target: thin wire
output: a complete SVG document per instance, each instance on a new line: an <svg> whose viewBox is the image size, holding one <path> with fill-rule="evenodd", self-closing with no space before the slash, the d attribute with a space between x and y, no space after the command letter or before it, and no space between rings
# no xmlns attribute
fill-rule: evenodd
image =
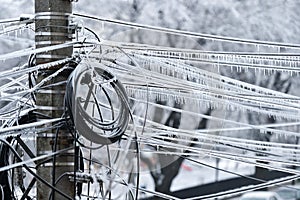
<svg viewBox="0 0 300 200"><path fill-rule="evenodd" d="M231 87L234 87L242 91L247 91L254 94L258 93L260 92L255 92L251 90L247 90L243 88L248 88L247 86L250 86L251 88L256 87L261 90L263 89L267 91L270 96L270 92L275 95L275 93L281 95L279 96L284 96L287 94L280 92L279 92L264 88L238 81L234 80L234 86L232 82L230 82L230 85L228 84L232 79L222 76L219 74L217 74L196 68L192 66L184 64L185 63L174 63L173 61L167 60L161 60L157 59L153 60L155 58L151 57L152 58L148 57L143 56L144 57L140 57L140 59L152 62L154 62L160 65L164 65L164 66L169 68L169 70L177 70L183 74L187 75L185 76L190 76L194 75L196 77L200 75L202 79L204 79L210 82L212 81L223 85L226 84ZM123 64L124 66L124 63L116 61L116 64ZM213 88L213 84L210 85L210 90L214 89ZM241 88L242 85L246 86L245 87ZM220 92L218 92L218 94L223 94ZM162 76L163 74L164 73L159 74ZM194 83L188 83L191 84L196 84ZM173 74L175 74L174 71ZM172 83L174 82L173 80Z"/></svg>
<svg viewBox="0 0 300 200"><path fill-rule="evenodd" d="M129 186L129 183L116 172L114 168L110 167L110 166L105 164L102 162L98 161L94 159L90 159L83 156L79 156L80 158L95 164L97 164L106 168L112 172L118 177L122 180L122 184L127 185L125 186ZM133 192L130 190L131 195L133 196ZM90 172L88 173L92 176L93 176ZM115 182L117 182L116 180Z"/></svg>
<svg viewBox="0 0 300 200"><path fill-rule="evenodd" d="M246 150L249 152L253 152L262 154L277 157L284 158L286 157L282 157L286 154L275 154L267 151L267 147L266 150L259 150L263 147L258 148L258 150L254 149L246 148L248 147L243 147L243 144L240 144L240 146L235 145L225 142L220 141L222 140L216 141L211 141L208 139L205 141L191 141L191 139L184 139L165 136L159 134L155 136L150 137L156 139L163 141L169 141L170 143L181 142L189 143L195 145L202 145L206 148L209 146L211 146L211 148L217 149L217 151L223 152L226 149L224 148L235 149ZM222 150L218 150L219 149L216 147L222 147ZM199 149L201 149L201 146L199 146ZM296 162L299 164L300 166L300 163ZM244 155L243 153L240 154ZM251 156L248 157L251 158ZM214 143L209 143L212 142Z"/></svg>
<svg viewBox="0 0 300 200"><path fill-rule="evenodd" d="M242 44L261 45L271 47L271 46L289 48L300 49L300 44L279 43L277 42L260 41L256 40L242 39L238 38L221 36L206 34L197 33L195 32L185 31L154 26L147 25L135 23L119 20L114 19L110 19L102 17L88 15L77 13L73 13L74 17L75 16L91 19L108 23L110 23L128 27L142 29L165 33L176 35L200 38L211 40L216 40L226 42Z"/></svg>
<svg viewBox="0 0 300 200"><path fill-rule="evenodd" d="M284 71L287 72L294 73L298 73L300 72L300 68L299 67L291 66L280 66L268 64L256 63L251 63L251 60L246 60L250 63L244 63L235 61L218 60L218 58L197 58L191 58L185 57L181 55L172 55L172 52L170 53L171 55L164 55L151 53L141 52L138 54L142 54L157 58L166 58L176 60L193 62L198 61L196 62L214 65L216 64L220 66L232 67L232 66L244 68L246 69L251 68L261 70L259 69L268 70L273 73L277 71L280 72ZM300 63L299 61L291 61L290 59L289 64L291 65ZM256 62L261 62L263 61L258 58L254 58ZM275 62L280 60L274 60L271 62ZM245 59L249 59L251 58L247 58Z"/></svg>
<svg viewBox="0 0 300 200"><path fill-rule="evenodd" d="M184 199L187 200L196 200L209 199L222 198L234 196L244 193L249 191L262 189L265 188L283 184L286 183L299 179L300 176L299 175L295 175L293 176L289 176L284 178L280 178L272 181L269 181L265 183L258 184L253 186L249 186L235 189L217 193L215 194L206 195L190 198Z"/></svg>
<svg viewBox="0 0 300 200"><path fill-rule="evenodd" d="M17 126L4 128L0 129L0 134L8 132L14 132L12 131L22 130L35 127L38 126L39 126L51 123L58 122L64 121L63 120L62 118L54 118L56 119L43 120L38 122L34 122L32 123L19 125Z"/></svg>
<svg viewBox="0 0 300 200"><path fill-rule="evenodd" d="M247 157L244 161L245 154L242 154L225 152L221 150L213 150L215 144L211 144L212 147L209 149L198 147L191 147L186 145L176 144L163 140L155 138L150 138L152 139L147 138L145 139L141 138L140 140L143 144L147 144L153 146L165 147L165 148L177 150L179 151L184 149L195 153L203 154L208 156L212 156L217 158L221 158L233 160L239 160L239 158L241 162L246 162L254 163L257 161L262 161L270 163L279 164L286 164L296 166L300 166L300 162L296 161L279 160L278 157L273 158L262 156L253 156L247 155ZM294 173L298 174L299 172L295 170L290 170L286 168L282 167L278 167L272 168L269 164L264 166L271 169L275 169L280 171ZM210 145L205 143L204 143L205 147ZM170 140L170 138L167 139Z"/></svg>
<svg viewBox="0 0 300 200"><path fill-rule="evenodd" d="M195 163L199 165L214 169L219 170L226 173L231 174L236 176L241 177L252 180L258 181L262 183L266 183L268 182L262 179L257 178L245 175L231 171L227 170L217 167L212 166L191 158L184 155L177 155L177 156L185 159ZM167 153L169 152L164 151Z"/></svg>
<svg viewBox="0 0 300 200"><path fill-rule="evenodd" d="M240 88L249 88L249 92L251 92L255 91L260 94L262 93L270 95L278 96L282 97L299 98L299 97L292 95L287 94L269 89L261 87L251 84L240 81L227 77L204 70L203 70L199 68L195 68L189 65L185 65L184 63L180 63L180 65L188 67L186 68L192 71L190 72L192 73L196 73L199 75L205 76L202 78L208 77L212 78L214 80L219 80L223 84L227 83L226 84L230 83L231 85L229 86L237 86ZM143 58L152 62L153 60L153 58L145 57ZM161 64L163 62L155 61ZM125 65L125 63L123 63L124 65L129 67L129 65Z"/></svg>
<svg viewBox="0 0 300 200"><path fill-rule="evenodd" d="M1 197L2 200L4 200L4 194L5 196L4 192L3 187L4 186L0 185Z"/></svg>
<svg viewBox="0 0 300 200"><path fill-rule="evenodd" d="M137 155L137 179L136 188L137 186L136 192L135 199L138 200L139 189L140 175L140 148L139 146L137 133L135 131L135 139ZM148 113L148 106L149 104L147 103L146 105L146 109L144 117L144 122L142 127L143 127L141 131L141 135L143 135L145 126L146 126L147 117ZM118 49L123 52L134 64L138 69L138 70L141 68L139 64L135 61L135 59L130 56L124 51L120 48ZM148 102L149 102L149 91L148 82L144 73L142 71L142 73L144 76L146 81L147 97L147 102ZM133 116L131 112L130 111L130 115L133 121ZM129 105L128 106L129 108ZM133 122L134 124L134 121Z"/></svg>
<svg viewBox="0 0 300 200"><path fill-rule="evenodd" d="M270 149L281 149L286 151L290 151L294 153L299 151L296 149L286 149L287 147L292 148L297 148L297 145L281 143L263 142L253 141L246 139L233 138L229 137L222 136L218 136L203 134L204 133L214 132L227 131L247 130L250 128L248 127L226 128L218 129L200 130L190 131L179 129L172 129L162 125L156 124L152 121L148 121L148 122L158 128L147 127L141 126L136 126L136 128L140 128L141 130L145 129L151 133L154 133L145 135L148 137L156 137L158 133L169 135L170 132L172 135L176 135L183 138L191 136L191 134L194 135L200 140L207 138L213 142L220 143L220 141L224 141L227 145L245 145L246 148L251 147L261 149L263 144L266 150ZM270 124L260 125L258 126L273 128L277 127L292 126L299 125L299 122L291 122L293 123ZM140 119L142 117L135 116L135 118Z"/></svg>
<svg viewBox="0 0 300 200"><path fill-rule="evenodd" d="M52 161L52 166L53 164L52 171L52 185L55 186L56 186L55 176L56 164L56 155L54 155ZM53 152L55 152L57 151L57 147L58 137L60 127L59 127L56 129L54 142L53 149L54 147ZM54 200L54 196L56 195L53 195L54 191L53 188L50 194L49 199L50 200L52 195L52 200Z"/></svg>
<svg viewBox="0 0 300 200"><path fill-rule="evenodd" d="M224 96L229 96L228 100L240 99L241 100L246 98L247 101L251 100L253 105L254 102L254 107L250 105L244 105L240 103L236 104L235 105L236 108L244 107L245 109L263 113L268 114L270 114L270 109L274 107L275 102L270 103L266 102L260 100L242 96L243 95L234 96L230 94L231 95L224 94L224 90L223 90L216 88L215 90L220 90L215 92L216 98L213 94L213 99L224 102L227 98L224 101L223 98L217 98L217 96L223 95ZM184 87L182 86L188 87L185 89L195 90L199 89L199 84L189 81L184 80L180 80L175 78L172 79L172 82L170 82L170 78L169 76L165 76L159 73L155 72L151 72L151 78L158 82L163 82L166 84L171 84L171 83L177 86L178 87ZM298 113L285 113L274 110L276 111L271 113L272 115L285 117L287 116L286 114L296 119L298 118ZM131 67L130 65L117 61L116 62L117 64L122 65L129 67ZM207 94L212 93L214 92L214 88L210 88L207 92ZM282 109L287 105L283 104L281 106L276 109ZM196 94L196 91L190 93ZM267 103L267 107L263 104ZM269 107L268 111L266 108ZM208 86L204 86L202 87L206 87ZM280 104L279 102L276 104ZM184 90L183 95L185 92ZM264 108L265 106L265 109L261 109ZM185 83L187 84L182 84ZM232 102L231 105L233 104Z"/></svg>
<svg viewBox="0 0 300 200"><path fill-rule="evenodd" d="M117 47L128 50L143 51L154 51L163 52L168 53L166 52L177 54L199 54L215 56L229 55L238 56L242 56L246 57L249 56L261 58L275 58L279 57L282 59L288 59L292 57L299 57L300 53L291 53L279 52L275 53L261 52L241 52L219 51L209 51L193 49L180 48L172 47L161 46L155 45L157 46L147 44L133 43L129 43L121 42L106 40L101 40L101 45L111 47Z"/></svg>
<svg viewBox="0 0 300 200"><path fill-rule="evenodd" d="M250 84L232 79L223 76L199 69L192 69L192 72L191 70L191 66L188 66L183 64L180 65L186 66L186 71L187 76L189 76L194 73L195 73L194 77L198 77L198 79L200 74L202 78L208 81L210 81L211 80L207 78L212 78L211 82L212 81L216 82L216 84L220 84L224 85L225 83L225 86L230 88L234 88L239 91L238 98L244 97L244 96L253 98L253 96L258 94L260 97L262 92L263 93L268 94L268 98L271 99L274 97L274 99L279 99L279 95L282 100L287 99L295 100L300 98L298 97L279 92L265 88L260 87ZM160 81L162 75L161 74L157 77L156 83L157 81L161 82L161 79ZM166 78L164 84L168 84L170 83L169 78ZM153 60L149 58L148 58L146 59L152 62ZM173 66L170 66L170 70L172 70ZM245 92L252 93L250 94L245 94ZM181 71L183 70L181 69L176 69ZM130 66L126 64L127 68L128 67ZM125 67L125 63L121 63L124 65ZM292 105L296 105L294 102ZM172 84L175 81L173 80ZM223 93L220 94L223 94L224 92L222 89ZM279 101L275 101L278 103ZM256 111L260 111L258 110L256 109ZM150 73L153 74L153 72ZM218 91L217 94L219 94ZM196 70L198 71L193 71ZM193 83L188 83L191 84Z"/></svg>
<svg viewBox="0 0 300 200"><path fill-rule="evenodd" d="M249 127L249 128L257 130L261 130L265 132L276 133L280 135L282 134L299 137L299 133L295 132L282 130L278 130L266 127L264 127L257 125L253 125L245 123L222 118L214 116L210 116L203 114L197 112L184 110L163 105L150 102L148 102L148 103L157 107L158 107L172 111L178 112L180 113L184 113L188 114L192 116L198 116L209 120L218 121L223 121L232 124L245 127ZM134 100L145 103L145 101L129 97Z"/></svg>
<svg viewBox="0 0 300 200"><path fill-rule="evenodd" d="M32 73L41 70L48 69L51 67L67 63L68 62L70 62L70 58L65 59L60 60L56 61L50 62L44 64L40 64L33 67L26 68L27 64L22 67L13 68L12 70L9 70L1 72L0 76L0 80L1 79L9 77L12 77L18 75L24 75L27 73Z"/></svg>
<svg viewBox="0 0 300 200"><path fill-rule="evenodd" d="M220 143L219 142L228 144L233 145L237 145L244 146L250 148L263 149L261 148L268 150L280 150L284 152L288 151L292 154L300 152L299 148L298 150L299 145L297 144L276 143L270 142L256 141L248 139L243 139L239 138L229 137L219 135L219 136L211 134L204 134L200 132L201 130L190 131L181 129L166 129L168 128L161 126L156 128L150 127L145 128L149 133L146 134L145 138L149 137L155 137L160 134L170 135L179 137L184 138L182 139L187 138L185 142L187 142L190 140L188 138L192 136L197 139L201 141L202 140L216 143Z"/></svg>
<svg viewBox="0 0 300 200"><path fill-rule="evenodd" d="M7 19L2 19L0 20L0 24L6 23L19 22L20 20L20 18L11 18Z"/></svg>
<svg viewBox="0 0 300 200"><path fill-rule="evenodd" d="M184 138L186 137L190 137L192 133L192 135L197 135L196 137L200 140L209 138L209 140L214 141L218 144L221 140L231 145L245 145L245 147L253 147L258 149L262 149L262 144L266 150L269 149L281 149L285 151L290 151L293 153L298 152L297 149L286 149L287 147L291 148L295 148L299 147L297 145L281 143L264 142L256 141L258 142L245 139L234 138L222 136L217 136L205 134L202 133L206 133L220 131L229 131L234 130L234 128L224 129L225 130L220 129L214 130L215 129L209 130L199 130L191 131L179 129L173 129L153 122L148 120L149 123L153 125L158 128L150 128L152 127L147 128L147 130L155 134L147 134L147 137L155 137L157 134L154 132L161 133L165 133L169 136L169 133L173 133L170 135L177 135ZM295 123L291 123L273 124L259 125L262 127L267 127L271 128L284 126L295 125L300 124L296 122ZM244 128L249 129L249 127L237 127L237 130L243 130ZM141 117L135 116L136 118L140 118Z"/></svg>
<svg viewBox="0 0 300 200"><path fill-rule="evenodd" d="M27 56L32 54L36 54L44 52L51 51L68 47L71 47L76 44L82 44L79 42L69 42L65 43L56 45L46 46L48 47L43 47L36 49L34 47L21 50L1 55L0 56L0 60L4 60L4 61L8 59L12 59L18 57Z"/></svg>
<svg viewBox="0 0 300 200"><path fill-rule="evenodd" d="M56 192L57 192L66 198L72 200L72 198L71 198L67 195L58 189L54 187L46 181L41 177L35 173L26 165L29 162L27 161L22 161L21 157L19 155L15 150L7 141L0 138L0 141L5 144L10 148L12 152L20 162L19 162L15 165L20 166L26 167L25 168L26 170L36 178L44 184L51 188L54 188ZM3 169L9 170L7 169L11 169L16 167L14 164L12 165L0 168L0 171L3 171ZM29 160L34 161L41 159L41 157L50 156L48 155L45 155L37 157ZM72 149L70 148L66 149L63 149L65 150L58 152L61 153L67 150L68 150ZM55 155L54 153L53 155Z"/></svg>
<svg viewBox="0 0 300 200"><path fill-rule="evenodd" d="M257 161L267 161L268 163L268 159L264 159L263 157L257 157L257 159L251 159L245 158L245 155L241 156L228 155L224 155L219 153L216 153L210 150L201 149L197 150L194 148L188 148L185 146L183 146L179 148L168 145L170 144L166 145L162 144L161 141L156 142L158 143L152 142L148 142L144 143L147 144L161 147L170 148L177 150L182 150L183 148L187 150L200 153L209 157L212 157L220 159L224 159L236 162L245 164L249 164L255 166L261 167L266 169L279 171L298 175L300 174L299 171L291 169L287 167L282 167L278 166L278 167L267 164L258 163ZM167 152L163 151L164 155L165 154ZM187 156L188 154L187 155L183 155L183 156Z"/></svg>

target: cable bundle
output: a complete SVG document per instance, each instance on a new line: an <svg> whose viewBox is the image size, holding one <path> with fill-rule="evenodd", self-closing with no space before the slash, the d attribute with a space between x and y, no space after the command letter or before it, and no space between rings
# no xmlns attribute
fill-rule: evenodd
<svg viewBox="0 0 300 200"><path fill-rule="evenodd" d="M77 67L71 75L67 83L65 100L67 112L68 112L75 127L79 134L95 143L102 144L110 144L118 141L126 130L129 119L129 115L128 98L124 88L119 80L109 72L102 68L102 66L96 64L92 67L83 61Z"/></svg>

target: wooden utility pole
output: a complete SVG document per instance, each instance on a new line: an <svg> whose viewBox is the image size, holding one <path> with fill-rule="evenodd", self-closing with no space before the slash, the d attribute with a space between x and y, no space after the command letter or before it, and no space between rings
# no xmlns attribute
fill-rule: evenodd
<svg viewBox="0 0 300 200"><path fill-rule="evenodd" d="M72 12L72 4L71 0L35 0L35 11L36 15L35 22L35 42L36 48L46 47L52 45L62 44L72 40L72 34L70 31L70 15ZM75 184L70 182L68 174L74 172L74 150L70 150L62 155L58 156L54 159L37 165L37 174L49 183L53 185L68 196L74 199L75 195ZM56 86L50 86L51 84L60 83L66 81L71 71L65 71L46 83L50 87L45 87L36 94L36 103L38 112L53 118L57 118L62 117L64 109L63 108L64 102L65 84L56 84ZM54 150L59 150L69 148L74 146L74 142L69 132L66 127L55 128L48 131L45 131L37 134L37 141L36 145L37 155L46 155L50 153ZM42 53L36 55L36 64L41 64L55 61L70 57L72 56L72 49L71 47ZM56 192L38 180L37 185L37 199L41 200L58 199L63 200L67 198ZM39 72L37 79L37 83L41 81L64 66L65 65L59 65L53 67L50 69Z"/></svg>

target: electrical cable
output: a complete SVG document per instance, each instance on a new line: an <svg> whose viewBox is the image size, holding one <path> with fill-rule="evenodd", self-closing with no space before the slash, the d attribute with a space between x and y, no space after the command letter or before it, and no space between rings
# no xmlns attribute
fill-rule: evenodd
<svg viewBox="0 0 300 200"><path fill-rule="evenodd" d="M240 103L231 103L230 105L235 107L236 108L241 108L241 107L246 110L251 110L257 112L266 114L270 114L270 112L272 112L272 115L277 116L291 118L291 116L298 118L298 115L296 110L294 114L292 111L288 114L285 112L280 112L276 109L275 108L273 112L269 110L274 106L275 102L270 103L251 98L245 97L241 95L234 97L231 93L229 98L222 99L225 97L221 98L218 98L218 96L226 96L223 90L218 89L215 90L220 90L220 92L218 92L210 98L214 98L211 101L213 100L218 102L218 101L222 102L225 101L225 104L228 100L241 99L246 99L243 101L248 103L250 99L253 103L248 105L244 105ZM170 84L170 78L166 76L160 74L156 72L151 72L151 79L156 79L154 80L158 83L163 81ZM172 84L177 84L178 86L177 87L183 86L190 87L195 87L194 92L190 92L193 94L197 93L196 92L196 88L200 85L189 81L184 81L188 84L182 84L183 82L179 80L175 79L172 79ZM204 95L207 99L210 95L210 91L214 92L213 88L209 88L209 91L204 94L197 92L201 95ZM178 93L183 93L180 95L176 95L176 97L181 98L180 96L185 95L186 91L182 90L184 91ZM128 66L130 65L123 63L116 61L116 63L121 65ZM283 107L279 106L278 108L279 110L284 109ZM287 105L285 104L278 103L276 104L280 104L285 107ZM203 86L204 88L207 87L211 87L209 86ZM205 97L201 98L199 99L205 99L203 98ZM251 106L253 104L256 106ZM267 104L265 107L265 103ZM270 109L268 109L269 106Z"/></svg>
<svg viewBox="0 0 300 200"><path fill-rule="evenodd" d="M56 168L56 157L54 154L52 161L52 185L55 186L56 186L55 174ZM56 152L57 150L58 135L60 127L59 127L56 129L54 143L53 148L53 152ZM51 195L52 196L52 200L54 200L54 197L56 196L53 195L54 191L52 188L50 195L49 196L49 200L51 199Z"/></svg>
<svg viewBox="0 0 300 200"><path fill-rule="evenodd" d="M227 42L243 44L260 45L274 47L272 46L278 47L291 48L300 49L300 44L294 44L284 43L272 42L255 40L243 39L238 38L221 36L215 35L203 34L194 32L178 30L148 25L142 24L113 19L110 19L102 17L88 15L77 13L73 13L74 17L75 16L91 19L108 23L110 23L128 27L142 29L165 33L176 35L186 36L190 37L201 38L209 40L215 40Z"/></svg>
<svg viewBox="0 0 300 200"><path fill-rule="evenodd" d="M285 60L275 60L277 59L269 60L263 60L270 63L264 64L262 60L258 58L240 57L240 61L235 61L225 60L227 56L224 56L224 60L222 60L223 56L216 56L216 58L206 58L206 56L199 55L199 58L196 54L197 57L188 58L181 55L175 55L171 52L169 55L165 55L152 53L141 52L138 54L147 55L156 58L168 58L168 59L184 61L195 62L213 65L215 68L219 68L222 66L229 67L232 69L233 67L240 68L247 70L251 68L257 70L264 70L271 73L280 72L288 72L292 75L293 74L299 74L300 72L300 68L296 66L298 66L300 62L299 60L289 60L288 65L284 66L283 63L288 62ZM236 56L237 58L236 58L232 55L231 54L229 58L238 60L237 59L240 56ZM246 60L243 62L242 58ZM277 62L278 66L274 64ZM254 63L253 61L257 62L259 63ZM272 65L271 62L275 62ZM296 58L299 59L299 57Z"/></svg>
<svg viewBox="0 0 300 200"><path fill-rule="evenodd" d="M46 181L41 177L31 170L31 169L25 164L29 162L28 161L22 162L22 159L12 146L6 141L0 138L0 142L1 142L7 145L11 150L11 151L16 157L20 162L16 164L18 165L16 166L22 166L31 174L38 180L52 189L53 189L61 195L70 200L72 200L72 198L71 198L67 195L58 189L54 187ZM3 171L4 168L6 170L10 168L11 169L15 167L14 165L10 165L9 167L4 167L0 168L0 171ZM30 159L30 161L41 159L41 157L46 157L44 156L40 156L33 159ZM56 153L52 155L54 155L70 149L69 147L69 149L65 149L61 151L55 152ZM49 156L48 154L47 156Z"/></svg>
<svg viewBox="0 0 300 200"><path fill-rule="evenodd" d="M270 128L263 126L249 124L241 122L235 121L228 119L221 118L216 116L210 116L193 111L184 110L163 105L150 102L147 102L150 104L154 106L172 111L176 111L176 112L188 114L191 116L196 116L210 120L222 122L225 122L233 125L245 127L249 127L250 129L259 130L260 130L266 133L266 132L275 133L281 135L283 134L286 135L292 136L299 137L299 134L296 132L289 131L283 130L279 130ZM131 97L128 99L133 99L133 100L145 103L145 101L137 99Z"/></svg>
<svg viewBox="0 0 300 200"><path fill-rule="evenodd" d="M71 74L67 84L67 89L66 94L68 98L65 102L66 107L69 115L78 132L86 138L96 143L101 144L108 144L113 143L119 140L126 129L128 122L129 109L126 105L127 97L125 90L122 85L120 81L115 78L111 73L97 66L93 66L93 70L86 64L80 63L75 70ZM115 90L121 104L119 115L116 119L104 123L94 118L90 117L87 111L87 104L89 100L92 96L96 97L96 95L93 91L96 87L103 88L102 84L104 83L108 80L108 84ZM78 91L79 87L88 87L88 92L85 100L79 95ZM101 80L98 84L97 81L100 77L104 82ZM97 101L94 105L98 106ZM102 134L99 130L103 130ZM91 127L95 127L92 130ZM124 100L123 96L126 97Z"/></svg>
<svg viewBox="0 0 300 200"><path fill-rule="evenodd" d="M253 186L244 187L226 191L217 193L216 194L212 194L200 196L186 199L187 200L199 200L221 198L229 197L238 195L247 192L255 190L258 190L270 187L277 185L288 183L294 180L300 179L299 178L300 176L298 175L292 175L294 176L290 176L282 178L281 178L271 181L269 181L265 183L258 184Z"/></svg>
<svg viewBox="0 0 300 200"><path fill-rule="evenodd" d="M33 48L33 47L17 51L16 51L9 53L0 55L0 60L4 60L11 59L18 57L27 56L33 54L43 53L44 52L51 51L64 48L71 47L76 44L82 44L79 42L69 42L65 43L56 45L46 46L48 47L42 47L37 49ZM46 65L48 64L43 64Z"/></svg>
<svg viewBox="0 0 300 200"><path fill-rule="evenodd" d="M19 22L20 20L20 18L12 18L8 19L2 19L0 20L0 24L6 23Z"/></svg>
<svg viewBox="0 0 300 200"><path fill-rule="evenodd" d="M300 153L300 151L297 144L274 143L270 142L265 142L257 141L246 139L242 139L223 136L219 136L210 134L202 134L198 132L188 131L180 129L175 130L173 129L166 129L163 127L159 127L155 128L147 127L146 130L147 132L145 138L151 138L160 137L164 139L168 139L173 140L169 136L164 137L160 136L161 134L175 136L181 139L182 142L191 142L189 139L191 136L201 142L193 141L194 144L201 144L205 142L210 142L217 145L217 144L221 143L225 145L230 145L235 148L235 147L240 148L244 148L250 151L256 151L260 152L263 148L266 154L270 154L266 152L272 151L279 151L283 153L278 155L286 156L289 154L296 154L296 155Z"/></svg>
<svg viewBox="0 0 300 200"><path fill-rule="evenodd" d="M198 68L196 68L190 65L186 65L185 63L175 63L170 60L166 59L165 59L168 63L172 63L170 67L169 72L167 69L167 74L174 74L177 70L181 72L182 73L187 74L187 76L191 76L194 74L193 78L201 76L201 78L206 79L210 78L210 81L216 81L224 86L231 88L235 88L235 90L239 90L244 89L242 90L248 91L248 93L256 94L258 95L265 94L275 98L276 96L284 99L288 98L293 99L299 99L299 97L272 90L267 88L260 87L256 85L247 83L218 74L205 70ZM159 65L163 64L166 66L169 66L163 63L165 61L152 58L147 57L143 56L145 57L135 57L135 58L140 60L149 64L149 63L153 62L159 64ZM151 70L151 64L149 67L150 67L151 71L156 71L155 68L155 64ZM111 66L113 66L118 63L114 60L115 61L109 61L114 64ZM142 65L141 66L145 67L148 65ZM127 68L130 67L127 63ZM123 64L120 61L119 64ZM213 85L209 86L212 87Z"/></svg>
<svg viewBox="0 0 300 200"><path fill-rule="evenodd" d="M4 186L0 185L1 199L4 200L5 200L4 197L5 194L4 193L3 187Z"/></svg>
<svg viewBox="0 0 300 200"><path fill-rule="evenodd" d="M104 145L119 141L121 140L122 136L127 137L131 136L125 134L126 129L129 122L129 116L131 116L133 122L133 117L128 104L128 99L125 88L121 85L122 86L118 85L119 81L111 72L108 72L102 64L98 64L101 66L89 66L85 68L89 70L91 69L95 71L84 73L86 72L79 71L77 75L81 76L82 79L72 76L68 81L69 87L67 87L65 100L66 104L66 109L69 113L74 124L80 134L84 135L87 130L92 130L92 135L85 137L91 140L94 139L94 136L99 134L98 130L94 130L93 127L103 131L105 137L100 139L98 143L104 144L94 148L97 149L103 147ZM231 42L238 43L244 43L254 45L258 45L273 46L289 48L300 48L300 45L287 44L283 43L277 43L261 41L249 40L245 40L236 38L217 36L196 33L155 27L139 24L127 22L116 20L110 20L102 18L97 18L97 20L127 26L134 27L168 33L187 36L192 37L197 37L207 39L213 39L221 41ZM101 88L102 93L104 93L104 97L108 103L109 106L105 107L105 109L110 110L112 116L110 121L104 120L101 109L103 107L99 99L99 94L94 91L94 86ZM75 101L72 99L75 94L76 96L76 85L73 83L81 84L90 87L91 91L91 98L86 97L85 99L81 97ZM151 82L148 86L148 80L146 84L142 85L141 82L139 86L144 87L144 92L146 86L146 95L147 99L145 102L147 107L144 119L143 124L140 128L143 135L149 127L146 127L147 118L148 106L152 105L149 101L149 95L151 86ZM254 128L266 131L275 132L279 134L284 133L288 133L292 135L296 136L296 133L288 131L275 130L269 127L264 125L260 126L248 125L247 127L242 124L244 128L250 129L254 129ZM112 88L115 92L121 103L121 107L119 110L114 108L112 102L112 97L110 97L108 92ZM142 136L137 136L137 134L134 130L135 136L133 139L136 145L136 150L138 158L137 160L137 164L139 167L139 153L140 151L139 146L139 142L143 143L146 137ZM97 107L95 110L99 112L98 114L100 119L92 118L85 104L93 104ZM160 55L161 52L158 52L158 55L169 59L164 61L155 58L157 63L162 63L166 66L173 67L171 62L175 62L170 56L166 55ZM118 49L127 55L132 62L132 55L137 56L141 56L135 54L140 54L144 55L151 56L152 52L139 52L127 53L120 48ZM230 140L232 141L225 141L219 144L229 148L236 148L236 141ZM166 137L159 135L155 137L153 133L152 138L156 139L154 142L148 144L158 144L165 145L162 143L158 143L163 139L169 139ZM170 88L167 80L165 76L159 83L161 87ZM249 100L251 94L249 93L245 94L250 96L248 98L242 97L244 93L239 94L234 94L236 98L240 98L236 100ZM45 87L42 84L37 87L32 87L32 84L30 84L30 91L38 91L38 89ZM4 112L0 114L3 115L13 114L16 111L20 111L21 107L9 112ZM12 58L17 55L12 55L0 56L0 60L3 59ZM225 64L235 65L243 65L243 63L237 62L225 62ZM153 73L152 81L158 80L161 77ZM287 106L293 106L294 102L290 102L286 105L285 102L280 102L281 105ZM243 146L246 145L246 139L244 144L240 147L246 150L256 151ZM21 129L7 129L2 133L11 132ZM257 143L253 143L249 142L254 148L258 148L259 140ZM76 141L76 142L80 142L76 133L72 133ZM259 98L252 99L257 102L248 105L254 107L258 102L256 100ZM100 42L100 38L91 30L86 29L93 33L96 38ZM75 125L79 116L82 123ZM290 97L285 96L283 97L274 96L274 98L288 98L293 99ZM85 17L92 18L89 16L84 16L80 14L74 14L81 17ZM118 61L117 64L125 66L125 68L129 67ZM284 110L283 109L279 111L284 111L287 116L288 113L288 109ZM119 112L118 116L114 118L114 112ZM207 60L196 59L197 62L205 61ZM266 98L273 98L272 96L263 95ZM216 63L221 63L214 60L209 62ZM103 88L109 86L111 87L107 90ZM139 187L137 182L136 190L138 191ZM153 60L156 55L152 55L151 59ZM177 138L172 140L178 141L181 139ZM20 71L17 73L24 73L25 71ZM267 90L265 90L263 94L267 94ZM40 51L40 49L33 52L34 53ZM179 147L172 146L168 147L175 148ZM175 54L174 58L179 58ZM89 63L89 65L93 65L95 63ZM273 102L270 101L270 104L274 105ZM79 144L84 147L84 144L80 143ZM131 48L140 48L134 46ZM18 56L23 54L19 52ZM135 197L137 200L137 191ZM284 59L289 60L286 56ZM283 69L287 69L290 67L282 68ZM44 81L51 80L51 76L49 79ZM178 130L178 135L180 135L179 132L181 130ZM134 67L138 67L136 63ZM128 152L127 148L124 152ZM133 63L137 62L134 59ZM252 66L257 67L257 64ZM10 74L11 77L15 74ZM100 77L104 80L100 80L99 76ZM206 119L211 119L210 116ZM106 133L111 131L111 134ZM108 198L111 198L110 193ZM141 60L143 63L143 59L147 60L143 58ZM173 87L177 86L175 83ZM139 87L132 87L133 89ZM293 96L294 100L297 98ZM135 101L137 99L131 98ZM228 158L234 156L230 155ZM279 53L274 56L280 55ZM140 81L143 80L139 77ZM89 149L92 150L93 146ZM91 82L91 85L87 84ZM66 116L65 119L69 119ZM59 154L53 154L54 156ZM254 157L251 159L257 159ZM173 52L167 52L170 53L175 53ZM48 63L47 67L50 66ZM130 71L131 68L127 70ZM77 111L77 113L72 111ZM17 127L22 127L21 125ZM270 106L268 109L272 107ZM168 129L169 131L172 129ZM271 93L274 94L275 92ZM108 137L109 139L105 138ZM179 81L178 84L179 87Z"/></svg>
<svg viewBox="0 0 300 200"><path fill-rule="evenodd" d="M218 56L238 56L258 58L274 58L278 59L289 60L293 58L294 57L300 57L300 53L291 53L279 52L275 53L261 52L245 52L235 51L237 52L231 51L212 51L193 49L181 48L162 46L137 43L130 42L132 43L121 42L106 40L102 40L101 45L104 46L113 48L115 47L130 51L131 52L148 52L149 56L151 56L151 52L165 52L164 54L174 55L178 54L183 55L190 55L188 56L183 56L183 58L188 57L192 58L193 57L198 57L192 55L204 55L208 56L208 55L217 57ZM94 52L97 53L99 52Z"/></svg>

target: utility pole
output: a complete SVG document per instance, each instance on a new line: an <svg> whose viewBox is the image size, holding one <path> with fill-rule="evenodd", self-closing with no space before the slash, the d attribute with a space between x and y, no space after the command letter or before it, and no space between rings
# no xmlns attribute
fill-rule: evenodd
<svg viewBox="0 0 300 200"><path fill-rule="evenodd" d="M35 42L36 48L46 47L47 46L61 44L72 40L72 34L69 29L70 21L70 15L72 12L72 4L71 0L35 0ZM41 177L47 182L53 185L68 196L74 199L75 195L75 184L71 182L68 174L74 172L75 161L74 156L74 148L61 155L56 157L49 161L41 163L37 165L37 175ZM50 87L45 87L36 94L36 99L37 111L52 118L58 118L62 117L64 109L64 102L65 84L56 84L54 87L49 85L66 81L71 71L65 71L46 83ZM53 150L59 150L69 148L74 146L73 138L70 134L66 127L54 128L43 132L37 133L36 144L37 156L50 154ZM41 53L36 55L36 64L42 64L67 58L72 56L72 47ZM37 180L37 199L41 200L58 199L63 200L68 199L41 182ZM65 65L58 65L38 73L37 78L38 83L64 66Z"/></svg>

